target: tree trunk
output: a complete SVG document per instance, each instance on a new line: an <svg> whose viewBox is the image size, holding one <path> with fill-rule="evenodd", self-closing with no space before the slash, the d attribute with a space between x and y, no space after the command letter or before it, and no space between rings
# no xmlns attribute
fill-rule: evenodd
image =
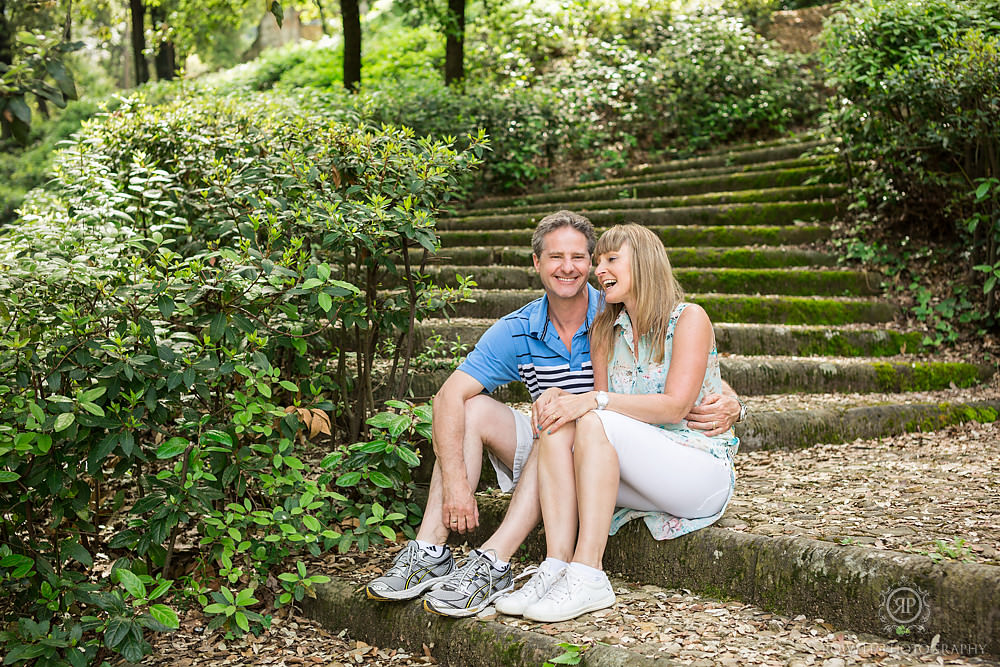
<svg viewBox="0 0 1000 667"><path fill-rule="evenodd" d="M344 43L343 80L345 88L353 92L357 91L361 82L361 37L360 14L358 0L340 0L343 27Z"/></svg>
<svg viewBox="0 0 1000 667"><path fill-rule="evenodd" d="M13 61L13 54L12 33L6 17L6 8L7 0L0 0L0 63L10 66Z"/></svg>
<svg viewBox="0 0 1000 667"><path fill-rule="evenodd" d="M154 59L154 63L156 74L158 80L171 80L174 78L176 69L175 56L175 50L172 41L168 39L163 39L158 43L156 53ZM151 19L155 30L160 31L166 21L166 11L160 4L151 8Z"/></svg>
<svg viewBox="0 0 1000 667"><path fill-rule="evenodd" d="M145 15L145 7L142 0L129 0L131 19L131 38L133 57L135 68L135 81L137 86L149 81L149 69L144 55L145 45L144 21Z"/></svg>
<svg viewBox="0 0 1000 667"><path fill-rule="evenodd" d="M464 78L464 41L465 19L465 0L448 0L448 14L445 25L446 39L445 80L446 85L459 84Z"/></svg>
<svg viewBox="0 0 1000 667"><path fill-rule="evenodd" d="M319 17L321 24L321 32L324 36L328 34L328 29L326 24L326 20L324 7L321 0L314 0L318 11Z"/></svg>

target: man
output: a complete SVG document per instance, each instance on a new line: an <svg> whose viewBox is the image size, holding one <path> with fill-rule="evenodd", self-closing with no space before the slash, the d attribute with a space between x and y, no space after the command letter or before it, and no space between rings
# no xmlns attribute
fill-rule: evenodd
<svg viewBox="0 0 1000 667"><path fill-rule="evenodd" d="M485 394L511 381L522 380L536 402L547 389L579 393L593 390L588 331L599 307L600 293L588 284L592 254L596 241L592 225L585 217L563 210L540 220L532 237L533 264L540 277L545 295L497 321L482 337L462 365L446 380L433 401L433 446L436 457L424 516L416 537L398 554L391 569L366 586L367 597L377 600L406 600L425 593L424 608L446 616L472 616L513 586L509 559L540 520L533 420ZM480 524L474 492L479 480L484 447L496 471L501 491L514 490L506 515L496 532L457 569L446 542L450 532L468 533ZM710 397L689 415L691 424L713 435L727 430L739 417L742 409L734 395Z"/></svg>

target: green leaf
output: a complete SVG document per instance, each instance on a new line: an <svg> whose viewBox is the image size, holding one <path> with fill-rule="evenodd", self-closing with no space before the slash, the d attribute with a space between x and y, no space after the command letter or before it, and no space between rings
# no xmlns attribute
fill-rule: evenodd
<svg viewBox="0 0 1000 667"><path fill-rule="evenodd" d="M420 460L416 453L404 446L400 446L396 448L395 452L404 463L411 467L419 466Z"/></svg>
<svg viewBox="0 0 1000 667"><path fill-rule="evenodd" d="M64 66L62 62L55 60L48 60L46 63L46 69L56 82L64 96L68 99L73 100L79 99L71 72Z"/></svg>
<svg viewBox="0 0 1000 667"><path fill-rule="evenodd" d="M388 412L382 412L369 418L366 423L377 428L387 430L393 439L398 438L409 426L411 422L409 416Z"/></svg>
<svg viewBox="0 0 1000 667"><path fill-rule="evenodd" d="M45 420L45 415L43 410L33 401L29 401L28 405L30 411L32 415L39 424L44 424Z"/></svg>
<svg viewBox="0 0 1000 667"><path fill-rule="evenodd" d="M132 595L137 598L145 598L147 592L145 586L137 575L126 569L116 569L119 582Z"/></svg>
<svg viewBox="0 0 1000 667"><path fill-rule="evenodd" d="M369 472L369 480L373 482L376 485L382 488L392 488L393 484L392 480L384 474L378 471Z"/></svg>
<svg viewBox="0 0 1000 667"><path fill-rule="evenodd" d="M106 393L107 387L103 386L99 386L87 390L81 393L79 400L82 403L91 403Z"/></svg>
<svg viewBox="0 0 1000 667"><path fill-rule="evenodd" d="M209 614L215 614L224 613L227 608L227 604L218 603L214 603L207 606L203 609L204 613Z"/></svg>
<svg viewBox="0 0 1000 667"><path fill-rule="evenodd" d="M64 555L72 558L87 567L93 567L93 559L90 553L79 543L73 541L69 541L63 544L62 550Z"/></svg>
<svg viewBox="0 0 1000 667"><path fill-rule="evenodd" d="M332 306L332 297L328 294L324 292L320 292L317 297L318 303L322 310L327 313L331 310Z"/></svg>
<svg viewBox="0 0 1000 667"><path fill-rule="evenodd" d="M213 442L225 445L229 447L233 447L233 441L229 434L223 431L217 430L209 430L202 434L201 439L201 443L209 442Z"/></svg>
<svg viewBox="0 0 1000 667"><path fill-rule="evenodd" d="M268 10L274 17L280 29L282 27L283 19L283 10L280 3L276 0L267 0L268 4Z"/></svg>
<svg viewBox="0 0 1000 667"><path fill-rule="evenodd" d="M319 279L325 282L329 279L331 274L331 270L330 266L326 263L322 263L316 266L317 275Z"/></svg>
<svg viewBox="0 0 1000 667"><path fill-rule="evenodd" d="M247 617L245 613L241 611L237 611L234 616L237 626L245 632L249 632L249 625Z"/></svg>
<svg viewBox="0 0 1000 667"><path fill-rule="evenodd" d="M176 612L169 607L163 604L154 604L149 607L149 613L161 624L172 629L179 629L179 620Z"/></svg>
<svg viewBox="0 0 1000 667"><path fill-rule="evenodd" d="M290 392L297 393L299 390L297 386L293 383L287 380L283 380L278 383L281 387Z"/></svg>
<svg viewBox="0 0 1000 667"><path fill-rule="evenodd" d="M56 432L60 432L70 427L76 419L73 413L65 412L67 413L62 413L55 419L54 429Z"/></svg>
<svg viewBox="0 0 1000 667"><path fill-rule="evenodd" d="M176 307L175 301L165 294L161 294L157 300L157 306L162 316L166 319L170 318Z"/></svg>
<svg viewBox="0 0 1000 667"><path fill-rule="evenodd" d="M48 453L52 446L52 437L47 434L39 434L36 440L36 446L39 452L43 454Z"/></svg>
<svg viewBox="0 0 1000 667"><path fill-rule="evenodd" d="M395 541L396 537L396 533L388 526L384 525L380 525L379 530L386 539L390 541Z"/></svg>
<svg viewBox="0 0 1000 667"><path fill-rule="evenodd" d="M213 343L216 343L222 340L226 327L227 321L225 313L219 312L212 319L209 329L209 335Z"/></svg>
<svg viewBox="0 0 1000 667"><path fill-rule="evenodd" d="M303 515L302 520L303 524L310 530L314 532L319 532L321 529L321 525L318 520L314 517L310 515Z"/></svg>
<svg viewBox="0 0 1000 667"><path fill-rule="evenodd" d="M355 486L361 479L363 473L356 471L345 473L338 477L335 483L338 486Z"/></svg>
<svg viewBox="0 0 1000 667"><path fill-rule="evenodd" d="M300 285L301 289L309 290L314 289L323 285L325 282L317 278L310 278L303 282L301 286Z"/></svg>
<svg viewBox="0 0 1000 667"><path fill-rule="evenodd" d="M105 416L104 410L99 406L93 403L80 402L80 407L92 414L96 416L101 417Z"/></svg>
<svg viewBox="0 0 1000 667"><path fill-rule="evenodd" d="M163 459L172 458L184 452L190 443L188 440L182 437L175 437L166 441L159 446L156 453L157 459Z"/></svg>
<svg viewBox="0 0 1000 667"><path fill-rule="evenodd" d="M29 108L25 102L22 96L8 98L6 108L19 120L26 125L30 124L31 117L31 113Z"/></svg>
<svg viewBox="0 0 1000 667"><path fill-rule="evenodd" d="M975 196L978 202L985 198L991 187L991 182L987 180L981 183L977 188L975 192Z"/></svg>

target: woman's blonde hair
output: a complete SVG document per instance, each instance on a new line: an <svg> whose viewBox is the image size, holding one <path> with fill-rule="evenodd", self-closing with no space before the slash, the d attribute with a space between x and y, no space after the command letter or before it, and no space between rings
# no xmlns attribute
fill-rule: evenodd
<svg viewBox="0 0 1000 667"><path fill-rule="evenodd" d="M603 254L617 251L627 244L631 250L631 292L634 297L636 312L629 312L635 338L647 337L652 344L654 362L663 362L664 346L671 314L684 297L683 290L674 277L666 251L658 237L646 227L634 224L615 225L599 237L594 253L594 261L598 262ZM624 303L606 304L593 322L590 331L592 353L596 351L606 355L610 362L615 323L624 307Z"/></svg>

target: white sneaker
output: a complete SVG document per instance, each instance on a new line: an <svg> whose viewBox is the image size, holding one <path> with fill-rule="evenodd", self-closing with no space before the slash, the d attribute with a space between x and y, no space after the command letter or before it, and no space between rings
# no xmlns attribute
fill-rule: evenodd
<svg viewBox="0 0 1000 667"><path fill-rule="evenodd" d="M568 567L562 571L542 598L524 609L523 618L541 622L558 622L572 619L585 613L612 606L617 600L606 574L601 581L595 582L581 576Z"/></svg>
<svg viewBox="0 0 1000 667"><path fill-rule="evenodd" d="M495 607L498 612L508 615L517 616L522 615L527 607L541 599L546 593L565 568L556 566L547 567L544 563L540 566L528 568L517 578L521 578L530 574L531 578L518 590L507 594L496 601Z"/></svg>

